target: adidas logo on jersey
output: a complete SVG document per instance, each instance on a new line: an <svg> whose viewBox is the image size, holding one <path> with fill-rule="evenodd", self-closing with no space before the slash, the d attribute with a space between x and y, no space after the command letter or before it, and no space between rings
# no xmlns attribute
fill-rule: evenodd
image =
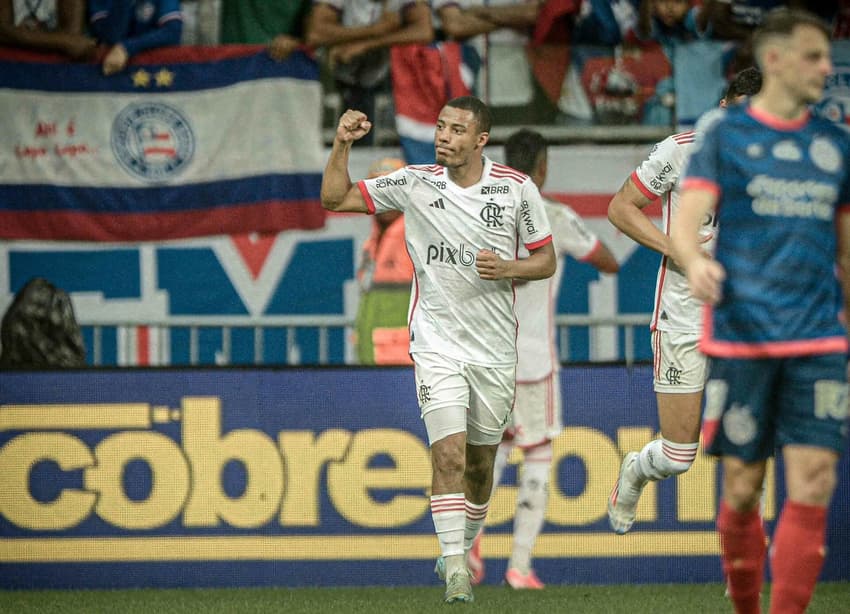
<svg viewBox="0 0 850 614"><path fill-rule="evenodd" d="M444 202L442 198L440 198L435 201L431 202L428 206L432 208L443 209L444 211L445 207Z"/></svg>

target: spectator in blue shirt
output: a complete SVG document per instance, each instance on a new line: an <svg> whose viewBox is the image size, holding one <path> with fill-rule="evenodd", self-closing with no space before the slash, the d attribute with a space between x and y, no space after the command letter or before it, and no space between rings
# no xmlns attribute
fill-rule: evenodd
<svg viewBox="0 0 850 614"><path fill-rule="evenodd" d="M104 75L111 75L123 70L132 56L149 49L179 44L182 35L183 19L178 0L89 0L90 29L100 42L108 45L109 49L102 63Z"/></svg>

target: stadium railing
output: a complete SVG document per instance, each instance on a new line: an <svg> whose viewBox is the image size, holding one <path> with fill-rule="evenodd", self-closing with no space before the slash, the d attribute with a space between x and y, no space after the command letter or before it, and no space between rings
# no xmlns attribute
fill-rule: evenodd
<svg viewBox="0 0 850 614"><path fill-rule="evenodd" d="M200 330L215 329L221 332L221 348L216 354L215 366L232 366L232 333L237 329L253 331L253 359L250 364L257 366L266 364L264 349L266 331L285 330L285 365L304 365L297 357L301 355L295 333L300 329L312 329L317 331L316 340L317 365L330 365L329 339L331 330L344 330L347 338L354 325L353 319L343 315L288 315L254 317L246 316L196 316L140 319L136 320L110 320L101 318L94 322L79 317L80 328L90 333L90 365L104 366L103 337L105 329L127 329L145 326L158 342L153 344L156 354L150 363L159 366L170 366L170 331L176 329L188 329L188 353L190 366L210 366L209 362L202 361L200 349ZM635 329L649 325L651 314L623 314L608 316L557 314L555 318L560 362L567 363L574 359L570 353L570 331L576 329L594 330L603 327L615 327L623 332L623 343L619 351L620 359L628 366L634 364L636 354Z"/></svg>

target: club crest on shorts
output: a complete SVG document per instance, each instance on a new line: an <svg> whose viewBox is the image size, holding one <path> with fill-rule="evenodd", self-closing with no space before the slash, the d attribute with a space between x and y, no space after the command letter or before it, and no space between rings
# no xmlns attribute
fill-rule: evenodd
<svg viewBox="0 0 850 614"><path fill-rule="evenodd" d="M734 403L726 412L723 416L722 420L724 433L729 441L736 445L744 445L753 441L756 434L756 421L749 407Z"/></svg>
<svg viewBox="0 0 850 614"><path fill-rule="evenodd" d="M122 167L131 175L147 182L165 182L183 171L192 159L195 149L195 136L187 119L176 108L160 103L139 103L130 105L119 112L113 123L111 135L111 143L113 152Z"/></svg>

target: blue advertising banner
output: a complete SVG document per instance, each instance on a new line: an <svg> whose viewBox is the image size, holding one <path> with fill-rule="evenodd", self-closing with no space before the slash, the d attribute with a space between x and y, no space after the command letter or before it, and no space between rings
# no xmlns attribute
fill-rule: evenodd
<svg viewBox="0 0 850 614"><path fill-rule="evenodd" d="M0 589L282 585L420 585L437 582L431 571L438 549L429 510L430 464L424 429L419 418L411 369L327 369L275 370L121 370L0 374ZM562 372L566 430L556 439L546 524L535 551L537 571L546 583L721 582L714 524L718 489L717 463L701 454L689 473L645 489L634 530L624 537L607 529L606 500L625 450L637 448L656 435L656 422L649 367L569 367ZM501 578L510 548L510 530L516 494L516 470L512 468L493 500L482 546L494 582ZM846 455L830 519L828 556L822 578L850 580L850 475ZM764 514L770 532L783 488L770 471Z"/></svg>

